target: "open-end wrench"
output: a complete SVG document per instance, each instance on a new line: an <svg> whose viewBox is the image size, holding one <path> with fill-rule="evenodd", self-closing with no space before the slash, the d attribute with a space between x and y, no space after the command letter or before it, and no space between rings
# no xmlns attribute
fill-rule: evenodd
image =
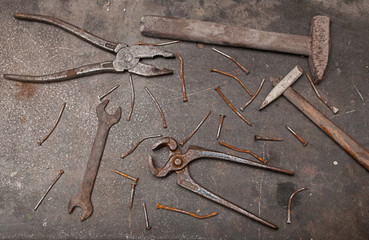
<svg viewBox="0 0 369 240"><path fill-rule="evenodd" d="M95 137L93 145L87 165L81 187L79 191L70 201L68 205L68 213L71 213L75 207L79 206L82 210L82 212L80 220L82 221L86 219L91 215L93 211L93 207L91 201L91 195L103 152L106 142L109 131L112 125L113 125L119 121L121 116L121 109L122 108L118 107L114 114L109 114L104 110L110 100L105 100L97 106L96 111L98 118L98 126L97 133Z"/></svg>

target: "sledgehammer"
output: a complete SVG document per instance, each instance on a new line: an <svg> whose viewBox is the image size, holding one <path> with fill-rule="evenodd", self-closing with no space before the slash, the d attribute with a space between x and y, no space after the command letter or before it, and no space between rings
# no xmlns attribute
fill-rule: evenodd
<svg viewBox="0 0 369 240"><path fill-rule="evenodd" d="M147 36L180 40L208 43L213 44L233 46L280 52L309 56L309 63L314 82L317 83L321 81L328 62L330 43L330 36L329 32L330 24L330 19L326 16L316 16L312 19L310 31L310 36L302 36L282 33L270 32L248 28L219 24L211 22L160 16L144 16L141 20L141 25L140 29L141 33Z"/></svg>

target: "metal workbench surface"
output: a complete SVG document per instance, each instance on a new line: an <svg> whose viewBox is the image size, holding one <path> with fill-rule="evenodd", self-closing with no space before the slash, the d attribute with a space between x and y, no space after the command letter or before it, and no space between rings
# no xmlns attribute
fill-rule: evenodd
<svg viewBox="0 0 369 240"><path fill-rule="evenodd" d="M183 103L178 58L146 60L144 62L175 70L173 75L149 78L133 75L136 97L134 109L130 122L125 119L129 111L131 96L128 73L100 74L58 83L42 84L28 84L0 79L0 239L11 239L228 239L369 239L369 173L282 96L260 112L258 108L272 87L268 77L285 76L296 64L308 71L308 58L294 55L190 42L182 42L161 47L168 51L181 54L184 62L184 73L188 102ZM81 65L112 59L111 55L58 28L43 23L17 20L12 15L18 12L53 16L69 22L103 38L132 45L141 41L153 43L167 40L144 37L139 30L141 17L146 14L189 18L271 31L309 36L311 18L316 15L325 15L331 18L331 52L325 76L317 88L329 102L341 110L335 115L317 98L305 76L298 80L292 87L365 148L369 150L368 110L369 88L369 2L348 0L312 1L215 1L117 0L71 1L32 0L28 1L2 0L0 4L0 73L37 74L50 73ZM208 159L195 161L189 167L192 177L205 187L232 202L279 226L279 230L273 230L178 186L174 173L165 178L155 178L148 169L148 159L151 154L161 166L167 159L167 151L152 152L151 147L155 139L146 140L133 153L122 160L120 156L142 137L154 134L162 134L180 140L185 139L210 109L211 114L200 129L183 148L193 145L204 147L251 159L251 155L235 152L220 145L215 138L220 114L226 115L220 139L239 148L249 149L268 160L268 164L296 172L293 177L232 163ZM122 118L110 131L92 196L94 211L91 217L82 222L78 219L82 210L77 209L71 214L67 214L67 205L80 186L97 128L96 106L101 102L97 97L117 84L121 86L109 95L108 112L122 106ZM254 124L250 127L235 115L214 89L218 85L235 107L241 106L250 98L235 80L220 74L209 71L212 67L237 75L255 93L263 76L267 79L259 95L242 114ZM199 220L186 215L156 209L157 203L180 208L202 215L217 211L218 215L209 219ZM128 208L130 181L115 174L113 168L139 178L132 210ZM143 86L148 87L161 105L169 126L163 130L160 115ZM56 119L64 101L66 108L55 130L41 147L36 144L47 133ZM35 212L34 207L61 168L65 172ZM250 72L247 76L231 61L211 50L213 46L240 61ZM288 199L295 190L305 186L309 189L296 195L292 203L292 224L286 224ZM285 123L295 129L309 143L305 148L285 127ZM254 134L284 138L282 142L253 141ZM146 231L142 203L146 203L152 229Z"/></svg>

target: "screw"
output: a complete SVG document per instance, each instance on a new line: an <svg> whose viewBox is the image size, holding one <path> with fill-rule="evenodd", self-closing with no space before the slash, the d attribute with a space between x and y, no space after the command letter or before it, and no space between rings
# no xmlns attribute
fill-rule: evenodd
<svg viewBox="0 0 369 240"><path fill-rule="evenodd" d="M283 139L281 138L272 138L264 137L257 135L254 136L254 141L262 140L265 141L283 141Z"/></svg>
<svg viewBox="0 0 369 240"><path fill-rule="evenodd" d="M37 204L34 209L35 212L39 206L46 196L50 190L58 180L64 172L63 170L60 170L59 174L57 176L49 187L45 192L44 194Z"/></svg>
<svg viewBox="0 0 369 240"><path fill-rule="evenodd" d="M151 225L150 227L149 224L147 212L146 206L145 202L143 202L143 206L145 218L146 230L150 230L151 229Z"/></svg>

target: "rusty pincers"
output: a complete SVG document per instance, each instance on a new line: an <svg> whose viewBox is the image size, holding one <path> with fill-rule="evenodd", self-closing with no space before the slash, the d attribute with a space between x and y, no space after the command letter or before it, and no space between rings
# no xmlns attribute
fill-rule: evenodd
<svg viewBox="0 0 369 240"><path fill-rule="evenodd" d="M196 183L191 177L187 166L193 161L199 159L213 159L224 160L243 164L264 169L289 175L294 175L294 172L280 168L262 164L246 159L224 153L211 150L195 146L189 146L186 152L181 153L179 149L176 140L170 137L166 137L161 139L153 145L152 149L155 150L165 146L169 148L170 152L169 159L163 167L159 168L155 167L154 161L150 155L149 161L149 168L151 173L156 177L165 177L171 172L175 171L177 174L177 184L184 188L189 190L199 195L231 209L252 219L253 220L263 224L274 229L278 229L277 226L232 203L213 193Z"/></svg>

